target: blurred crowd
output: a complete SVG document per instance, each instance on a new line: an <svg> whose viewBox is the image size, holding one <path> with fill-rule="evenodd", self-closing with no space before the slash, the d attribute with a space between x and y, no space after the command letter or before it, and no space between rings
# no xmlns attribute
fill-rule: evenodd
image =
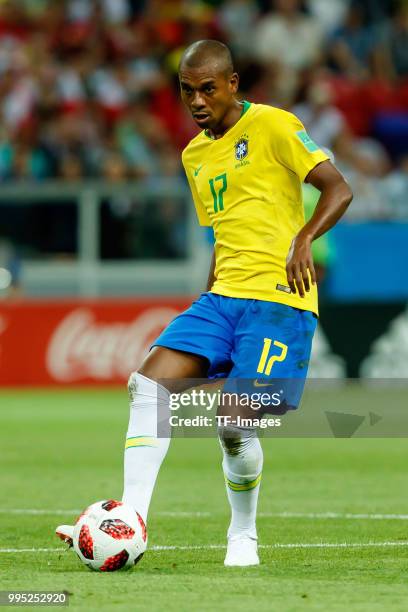
<svg viewBox="0 0 408 612"><path fill-rule="evenodd" d="M232 49L241 80L240 97L294 111L305 124L312 138L332 152L337 164L352 184L357 197L349 215L356 217L395 218L408 216L406 197L408 182L408 0L0 0L0 181L56 178L80 180L86 177L101 177L113 181L137 178L152 180L162 176L180 176L180 151L197 131L178 97L177 68L180 56L187 45L198 39L215 38L226 42Z"/></svg>

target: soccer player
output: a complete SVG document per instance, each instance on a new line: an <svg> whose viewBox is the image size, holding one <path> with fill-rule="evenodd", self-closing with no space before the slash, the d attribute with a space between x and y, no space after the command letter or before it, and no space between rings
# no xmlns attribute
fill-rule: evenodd
<svg viewBox="0 0 408 612"><path fill-rule="evenodd" d="M237 99L238 79L227 46L215 40L202 40L189 46L181 58L179 76L182 99L201 131L183 151L182 158L200 224L214 228L215 246L206 292L168 326L155 342L140 369L128 379L131 402L124 463L124 501L134 506L145 520L158 471L169 447L169 438L157 436L158 414L170 394L158 381L165 379L211 378L217 376L251 379L291 378L305 380L318 313L316 281L311 252L311 242L330 229L344 213L352 198L350 188L328 158L310 138L299 120L286 111ZM221 427L219 431L227 493L232 512L225 566L246 566L258 564L256 514L263 459L260 443L254 432L238 427ZM322 193L311 219L305 225L301 188L304 181L315 186ZM69 537L68 529L61 527L58 532Z"/></svg>

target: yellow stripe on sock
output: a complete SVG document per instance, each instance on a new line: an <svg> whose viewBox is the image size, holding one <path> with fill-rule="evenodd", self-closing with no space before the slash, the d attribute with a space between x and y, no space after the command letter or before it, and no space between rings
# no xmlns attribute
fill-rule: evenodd
<svg viewBox="0 0 408 612"><path fill-rule="evenodd" d="M239 492L242 491L246 491L250 490L254 488L260 483L262 474L261 472L255 479L246 483L236 483L230 480L225 476L225 480L227 485L231 490Z"/></svg>
<svg viewBox="0 0 408 612"><path fill-rule="evenodd" d="M158 446L157 438L153 437L143 436L136 436L138 437L133 437L126 439L125 449L143 446L156 447Z"/></svg>

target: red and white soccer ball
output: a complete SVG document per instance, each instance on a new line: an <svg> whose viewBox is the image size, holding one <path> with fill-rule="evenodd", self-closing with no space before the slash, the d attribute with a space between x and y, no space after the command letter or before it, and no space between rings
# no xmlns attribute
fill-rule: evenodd
<svg viewBox="0 0 408 612"><path fill-rule="evenodd" d="M79 517L74 527L73 540L74 549L81 561L93 570L109 572L131 567L138 563L146 550L147 542L147 534L146 527L142 518L132 507L120 501L112 500L103 500L90 505Z"/></svg>

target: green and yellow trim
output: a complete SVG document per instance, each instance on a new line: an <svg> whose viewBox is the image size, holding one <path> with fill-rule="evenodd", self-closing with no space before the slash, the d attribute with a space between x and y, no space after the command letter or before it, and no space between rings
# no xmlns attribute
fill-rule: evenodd
<svg viewBox="0 0 408 612"><path fill-rule="evenodd" d="M260 473L255 479L246 483L236 483L230 480L225 475L225 481L227 486L232 490L237 492L246 491L250 490L254 488L260 483L262 475L262 473Z"/></svg>
<svg viewBox="0 0 408 612"><path fill-rule="evenodd" d="M240 116L239 119L247 112L251 105L251 102L244 100L243 101L239 101L239 102L242 106L242 111ZM204 130L204 135L208 137L209 139L214 140L214 139L207 130Z"/></svg>
<svg viewBox="0 0 408 612"><path fill-rule="evenodd" d="M157 438L148 436L138 436L134 437L126 438L125 449L145 446L152 447L157 447L158 443Z"/></svg>

